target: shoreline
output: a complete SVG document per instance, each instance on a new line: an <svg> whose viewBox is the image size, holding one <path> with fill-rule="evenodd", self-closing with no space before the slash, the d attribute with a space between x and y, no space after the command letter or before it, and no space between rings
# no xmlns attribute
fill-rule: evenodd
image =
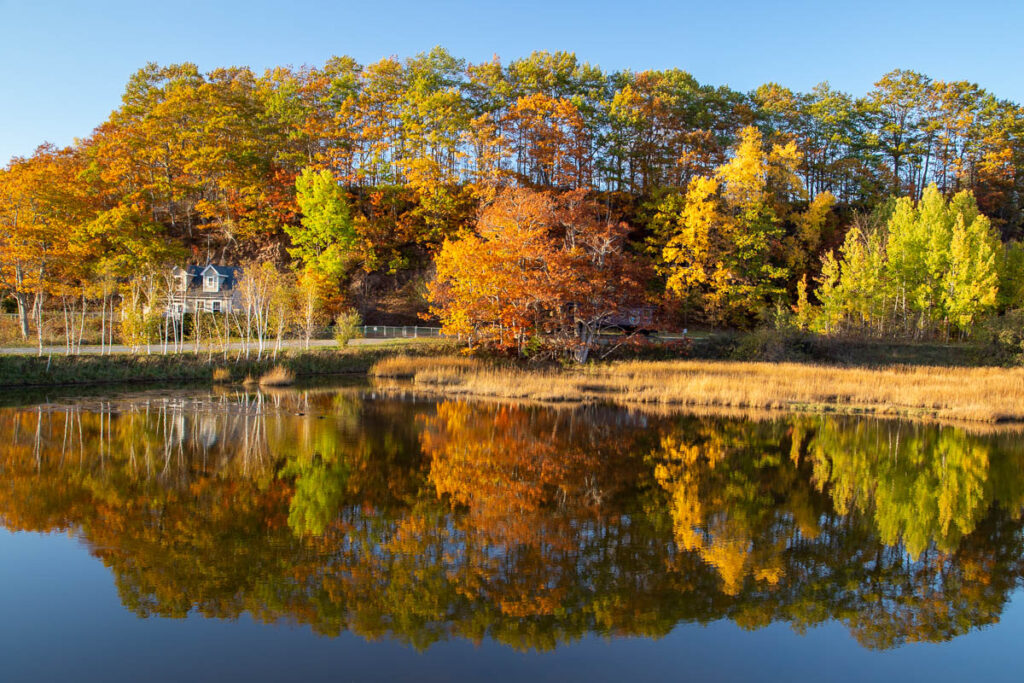
<svg viewBox="0 0 1024 683"><path fill-rule="evenodd" d="M199 382L214 384L214 370L226 369L231 377L226 383L239 383L247 376L258 378L279 364L298 377L311 377L331 375L366 375L375 362L398 353L397 348L405 354L437 353L438 345L420 342L412 344L363 344L343 348L289 349L281 351L276 358L266 353L258 361L253 353L249 359L229 357L198 355L190 351L177 354L139 354L35 356L0 354L0 388L11 390L37 390L50 388L154 383Z"/></svg>
<svg viewBox="0 0 1024 683"><path fill-rule="evenodd" d="M579 368L531 367L452 355L451 344L422 343L367 345L330 349L290 350L258 360L211 358L191 354L34 357L0 355L0 386L10 391L44 391L53 389L178 383L231 386L250 376L256 379L276 366L288 369L297 379L336 376L369 378L375 389L388 393L412 393L438 398L468 398L556 405L612 404L653 413L723 412L772 416L787 414L828 414L907 419L960 425L1024 426L1024 368L895 365L871 367L828 365L805 362L761 362L700 359L616 361L597 363ZM229 373L227 381L215 382L214 371Z"/></svg>
<svg viewBox="0 0 1024 683"><path fill-rule="evenodd" d="M1024 368L955 368L895 366L882 368L853 368L794 363L683 360L677 361L623 361L570 370L529 370L496 366L463 358L418 358L397 356L379 361L369 372L379 390L410 391L452 398L482 398L554 404L608 403L657 412L679 412L716 410L771 413L835 414L899 418L955 424L1024 426Z"/></svg>
<svg viewBox="0 0 1024 683"><path fill-rule="evenodd" d="M1024 419L1008 419L992 421L939 417L920 411L872 410L865 406L839 406L832 404L794 404L783 407L761 408L698 403L659 403L597 398L556 400L525 398L507 398L491 395L453 392L416 385L410 382L394 382L384 383L377 381L371 385L373 390L386 397L409 397L419 400L437 400L487 402L559 409L567 409L606 405L654 417L689 416L764 421L783 419L790 416L864 418L875 420L903 420L915 423L963 429L973 433L1024 433Z"/></svg>

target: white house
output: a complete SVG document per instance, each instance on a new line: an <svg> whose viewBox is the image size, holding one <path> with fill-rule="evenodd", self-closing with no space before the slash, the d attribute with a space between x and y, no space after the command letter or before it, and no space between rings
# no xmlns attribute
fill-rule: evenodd
<svg viewBox="0 0 1024 683"><path fill-rule="evenodd" d="M171 314L177 316L198 311L210 313L226 313L237 309L240 305L240 292L237 286L243 270L238 267L209 264L205 266L188 265L184 268L176 266L172 269L175 285L170 298Z"/></svg>

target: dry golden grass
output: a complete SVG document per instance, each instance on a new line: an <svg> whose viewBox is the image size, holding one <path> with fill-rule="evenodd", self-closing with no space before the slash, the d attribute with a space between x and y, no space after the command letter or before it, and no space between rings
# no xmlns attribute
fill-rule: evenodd
<svg viewBox="0 0 1024 683"><path fill-rule="evenodd" d="M420 372L427 370L442 372L459 372L475 370L483 366L479 361L471 358L451 356L429 357L416 357L403 354L382 359L374 364L369 371L369 376L406 379L412 379Z"/></svg>
<svg viewBox="0 0 1024 683"><path fill-rule="evenodd" d="M543 401L603 401L665 407L715 407L744 410L824 411L913 417L951 421L998 422L1024 422L1024 369L924 367L897 366L879 369L833 367L793 363L762 363L706 361L623 362L591 366L578 370L535 371L491 367L481 362L462 358L395 358L387 372L370 372L377 377L411 377L418 389L443 394Z"/></svg>
<svg viewBox="0 0 1024 683"><path fill-rule="evenodd" d="M225 383L231 381L231 371L227 368L220 367L213 370L213 382L218 383Z"/></svg>
<svg viewBox="0 0 1024 683"><path fill-rule="evenodd" d="M295 379L294 373L285 367L278 365L260 377L259 381L259 385L269 387L286 386L293 384Z"/></svg>

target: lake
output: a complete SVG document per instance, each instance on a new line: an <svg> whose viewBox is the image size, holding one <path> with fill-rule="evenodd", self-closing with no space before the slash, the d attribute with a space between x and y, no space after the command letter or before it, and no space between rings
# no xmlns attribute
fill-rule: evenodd
<svg viewBox="0 0 1024 683"><path fill-rule="evenodd" d="M567 681L662 680L1020 680L1017 648L1024 633L1024 444L1019 433L839 416L656 415L607 406L548 407L382 395L365 386L314 387L266 392L237 389L153 390L106 395L6 397L0 416L0 681L407 680Z"/></svg>

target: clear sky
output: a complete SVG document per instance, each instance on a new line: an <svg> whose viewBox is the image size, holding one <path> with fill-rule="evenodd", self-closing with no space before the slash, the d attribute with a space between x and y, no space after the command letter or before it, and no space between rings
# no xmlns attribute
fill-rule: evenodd
<svg viewBox="0 0 1024 683"><path fill-rule="evenodd" d="M859 96L880 76L893 68L913 68L938 79L973 80L1003 98L1024 102L1024 0L859 0L706 0L702 2L573 0L477 1L385 0L339 1L191 0L0 0L0 164L13 155L29 154L43 140L65 145L90 132L117 104L128 75L149 61L164 63L192 61L205 70L219 66L248 65L259 71L275 64L319 64L333 54L348 54L365 63L390 55L409 56L441 44L457 56L478 62L497 54L504 60L528 55L533 50L567 50L608 70L680 67L702 81L746 91L770 80L803 91L824 80Z"/></svg>

